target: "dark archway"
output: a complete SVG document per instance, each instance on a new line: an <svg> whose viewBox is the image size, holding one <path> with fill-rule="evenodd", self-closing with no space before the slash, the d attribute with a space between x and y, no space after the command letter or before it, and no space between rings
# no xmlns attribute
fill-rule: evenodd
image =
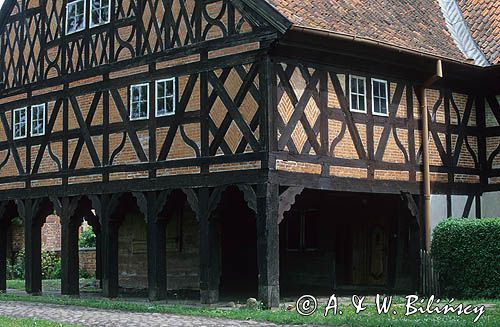
<svg viewBox="0 0 500 327"><path fill-rule="evenodd" d="M0 292L6 292L7 284L6 286L7 274L7 265L9 260L13 261L16 254L17 253L13 253L11 243L12 245L12 229L13 219L20 217L18 210L16 202L12 200L13 201L6 201L0 203ZM22 218L18 223L20 228L23 229ZM23 242L22 240L19 241Z"/></svg>
<svg viewBox="0 0 500 327"><path fill-rule="evenodd" d="M220 223L221 255L221 278L220 289L222 297L232 296L243 297L257 297L258 287L257 246L257 232L255 212L249 208L242 192L236 186L231 186L226 189L222 195L221 200L216 210L213 214Z"/></svg>
<svg viewBox="0 0 500 327"><path fill-rule="evenodd" d="M366 293L387 292L401 292L405 290L415 290L415 275L419 268L411 262L417 262L419 240L414 237L419 234L415 219L403 198L398 194L379 194L335 192L307 189L297 197L296 201L284 215L284 219L280 226L280 280L283 294L294 296L303 292L327 295L333 291L340 293L362 292Z"/></svg>

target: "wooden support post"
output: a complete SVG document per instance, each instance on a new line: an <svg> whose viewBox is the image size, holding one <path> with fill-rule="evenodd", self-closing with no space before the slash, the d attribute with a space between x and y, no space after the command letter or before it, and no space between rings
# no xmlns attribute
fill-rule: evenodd
<svg viewBox="0 0 500 327"><path fill-rule="evenodd" d="M99 282L99 286L102 290L102 239L102 235L100 230L98 231L94 230L94 232L96 236L96 268L95 275L96 273L96 278Z"/></svg>
<svg viewBox="0 0 500 327"><path fill-rule="evenodd" d="M5 293L6 291L7 268L7 258L8 236L9 224L3 222L0 225L0 293ZM4 219L4 217L0 217L0 221Z"/></svg>
<svg viewBox="0 0 500 327"><path fill-rule="evenodd" d="M198 204L200 205L198 211L200 227L200 292L202 304L214 304L218 302L219 298L220 270L220 233L219 222L211 218L209 207L209 203L210 197L208 188L203 188L199 190Z"/></svg>
<svg viewBox="0 0 500 327"><path fill-rule="evenodd" d="M118 275L118 223L112 220L107 212L102 218L103 221L101 229L102 236L102 249L103 259L102 280L103 293L106 298L114 298L118 297L118 290L119 286Z"/></svg>
<svg viewBox="0 0 500 327"><path fill-rule="evenodd" d="M157 208L156 203L157 198L155 192L149 192L146 194L147 204L147 211L146 215L147 229L147 251L148 273L148 288L149 300L154 301L166 300L167 290L166 250L166 222L163 220L158 220Z"/></svg>
<svg viewBox="0 0 500 327"><path fill-rule="evenodd" d="M61 219L61 295L66 295L79 296L79 247L78 243L79 229L80 225L78 219L73 219L68 215L64 215L60 217ZM68 210L63 207L63 212Z"/></svg>
<svg viewBox="0 0 500 327"><path fill-rule="evenodd" d="M36 295L41 295L42 289L41 255L41 229L42 225L40 220L37 216L33 209L31 200L26 200L25 209L24 225L25 237L25 286L27 294Z"/></svg>
<svg viewBox="0 0 500 327"><path fill-rule="evenodd" d="M266 183L257 185L257 211L256 215L257 231L257 255L259 276L258 277L258 289L259 298L267 308L279 307L280 290L279 289L279 225L278 220L279 190L278 185Z"/></svg>

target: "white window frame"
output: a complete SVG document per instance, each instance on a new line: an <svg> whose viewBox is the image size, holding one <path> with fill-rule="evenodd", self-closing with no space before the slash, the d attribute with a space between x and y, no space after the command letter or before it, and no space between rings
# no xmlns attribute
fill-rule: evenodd
<svg viewBox="0 0 500 327"><path fill-rule="evenodd" d="M86 27L86 16L87 18L86 7L87 1L85 0L74 0L76 1L68 2L66 5L66 24L65 29L66 35L70 35L81 31L85 29ZM68 26L69 18L68 20L69 14L69 9L71 5L74 5L79 2L83 2L83 24L81 28L73 31L68 31Z"/></svg>
<svg viewBox="0 0 500 327"><path fill-rule="evenodd" d="M171 78L159 80L155 82L155 117L162 117L175 115L176 109L177 94L175 93L177 92L176 87L176 78L174 77L175 78ZM164 83L166 82L172 82L173 84L173 94L170 96L166 96L162 97L166 100L168 98L173 98L173 110L171 113L159 114L158 109L158 99L159 101L158 92L158 86L160 83Z"/></svg>
<svg viewBox="0 0 500 327"><path fill-rule="evenodd" d="M111 10L112 0L109 0L108 11L108 17L107 21L100 21L99 23L95 24L93 22L93 14L95 10L97 10L101 11L102 9L102 1L104 0L99 0L100 5L99 9L94 8L94 0L91 0L91 5L89 18L89 22L90 28L96 27L102 25L107 24L110 22L111 16ZM99 17L101 20L101 16L99 12Z"/></svg>
<svg viewBox="0 0 500 327"><path fill-rule="evenodd" d="M32 137L45 135L46 114L46 105L44 104L38 104L31 107L31 119L30 130L30 134ZM42 132L38 133L34 133L33 125L34 121L34 113L35 109L40 110L40 107L42 110Z"/></svg>
<svg viewBox="0 0 500 327"><path fill-rule="evenodd" d="M366 78L361 76L353 75L349 75L349 103L350 111L360 113L367 113L367 101L366 82ZM356 93L352 92L352 83L353 79L359 79L363 81L364 89L364 93ZM362 96L364 97L364 110L362 110L356 109L352 107L352 95L355 95L358 99L358 104L359 102L359 97Z"/></svg>
<svg viewBox="0 0 500 327"><path fill-rule="evenodd" d="M27 137L28 124L27 123L28 118L27 115L27 107L22 108L14 109L12 113L12 131L13 139L15 140L22 139ZM16 133L16 125L21 124L21 122L16 121L16 113L23 111L24 111L25 120L24 122L25 126L24 130L24 134L16 136L15 131Z"/></svg>
<svg viewBox="0 0 500 327"><path fill-rule="evenodd" d="M138 84L132 85L131 84L129 92L130 92L129 98L130 96L129 103L129 119L132 121L145 120L149 119L150 111L149 87L149 83L141 83L143 84ZM136 88L141 88L143 87L146 86L146 95L147 111L146 117L143 117L133 118L132 112L133 108L133 89Z"/></svg>
<svg viewBox="0 0 500 327"><path fill-rule="evenodd" d="M385 80L379 79L375 79L375 78L371 80L372 94L372 114L376 116L388 117L389 115L389 97L388 82ZM384 84L385 86L385 92L386 96L385 100L386 104L386 113L380 113L375 111L375 101L374 88L374 84L375 82ZM378 96L376 97L379 99L383 99L382 97Z"/></svg>

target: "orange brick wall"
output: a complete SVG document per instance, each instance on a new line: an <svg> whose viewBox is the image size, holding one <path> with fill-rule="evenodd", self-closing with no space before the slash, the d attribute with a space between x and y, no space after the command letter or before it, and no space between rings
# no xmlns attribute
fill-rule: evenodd
<svg viewBox="0 0 500 327"><path fill-rule="evenodd" d="M80 128L75 111L80 110L84 119L87 119L92 103L96 103L96 110L89 128L102 128L104 123L103 108L107 90L96 93L92 92L75 96L74 100L78 103L78 108L73 106L72 101L68 100L68 131L79 134ZM109 134L109 158L116 150L112 165L124 165L141 163L128 134L124 136L123 130ZM186 115L198 116L201 108L200 96L201 92L200 81L200 74L178 76L178 102L185 98L188 91L188 80L193 76L197 78L186 105ZM58 173L62 159L64 145L62 141L52 141L44 150L38 173ZM117 89L119 96L118 102L109 94L109 125L124 123L117 107L122 104L128 112L129 104L129 85L144 82L139 80ZM186 143L179 127L176 131L170 151L166 161L196 158L196 151ZM240 73L233 68L223 82L232 101L237 98L242 82L241 71L248 75L253 64L239 65ZM46 122L59 110L51 133L63 133L63 100L54 98L46 103ZM259 104L250 91L241 98L238 108L248 126L259 110ZM234 154L243 139L243 135L236 123L232 122L224 137L225 142ZM201 144L201 125L199 121L194 120L181 125L185 136L194 142L199 150ZM0 178L18 176L18 172L13 155L7 150L0 150L0 161L8 156L6 163L0 170ZM229 115L228 110L218 96L209 113L216 127L220 126L225 117ZM252 161L211 166L210 171L223 171L261 168L259 163ZM142 123L144 127L137 129L137 137L147 159L151 160L149 150L150 136L145 122L131 122L132 127ZM94 168L88 145L84 142L76 164L75 170ZM163 168L158 170L157 176L161 176L200 173L199 167L181 167L179 168ZM68 184L103 182L102 174L90 174L83 176L69 176ZM110 181L117 180L149 177L147 171L110 173ZM131 77L149 71L149 66L140 66L133 68L129 68L113 73L117 79L127 76ZM156 145L156 154L159 154L171 127L159 127L155 129ZM39 179L35 177L31 182L31 187L41 187L62 185L62 178ZM164 76L153 79L145 80L150 83L150 120L155 119L155 80L171 76ZM33 138L28 137L34 144L29 148L31 166L35 162L40 150L43 137ZM97 156L102 164L104 147L103 136L94 134L91 138ZM157 66L173 66L200 59L192 56L187 58L159 61ZM68 159L71 163L78 144L81 140L79 135L68 140ZM32 168L27 166L28 146L18 146L17 150L24 170ZM25 188L25 183L14 182L2 183L0 180L0 189ZM74 89L82 84L102 83L102 77L95 77L73 84ZM1 144L7 137L5 128L0 124ZM259 73L253 78L253 88L259 89ZM255 47L259 43L236 49L237 51L246 51ZM10 129L12 129L11 111L7 111L6 116ZM258 127L252 134L259 141L260 131ZM233 53L235 49L229 47L226 52L221 50L219 54ZM209 141L213 141L216 132L210 130ZM216 150L216 155L225 155L220 147ZM253 152L252 148L247 145L243 152ZM209 95L216 93L210 84ZM220 69L214 72L219 76L224 72ZM46 94L41 89L37 95ZM53 92L53 88L48 88L47 93ZM12 101L20 100L15 97ZM37 103L34 97L33 104Z"/></svg>

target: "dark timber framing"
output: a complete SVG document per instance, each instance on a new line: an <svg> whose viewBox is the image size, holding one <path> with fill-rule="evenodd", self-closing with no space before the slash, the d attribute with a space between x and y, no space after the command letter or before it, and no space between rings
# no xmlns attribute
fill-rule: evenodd
<svg viewBox="0 0 500 327"><path fill-rule="evenodd" d="M63 33L63 19L53 12L59 0L39 1L52 9L26 8L26 1L7 0L0 13L0 59L0 99L9 99L0 105L0 125L5 133L0 140L0 174L10 161L16 173L0 177L0 184L21 183L25 187L0 190L0 292L6 289L7 234L13 218L21 217L24 224L26 256L26 291L30 294L41 294L41 228L47 216L55 211L62 221L62 264L61 293L78 296L78 228L85 219L97 234L97 275L106 297L115 298L119 294L118 231L128 210L143 214L147 228L147 257L148 295L150 300L167 300L166 220L164 213L173 190L182 190L200 225L200 297L203 304L213 304L219 300L221 237L221 219L218 207L223 192L232 184L241 191L248 206L254 213L257 234L258 297L268 307L279 306L279 223L305 188L333 191L402 194L415 217L419 217L417 199L422 186L417 177L422 170L417 140L422 123L414 111L419 100L416 91L434 64L429 58L341 41L331 42L289 29L291 24L266 2L258 0L200 0L190 9L185 1L112 1L111 23L69 35ZM494 76L498 69L486 70L452 62L445 64L447 79L437 86L439 95L431 110L431 133L441 165L431 165L431 172L446 175L446 181L432 183L433 193L468 195L463 215L469 215L476 198L476 214L480 215L480 195L486 191L500 190L500 184L489 184L489 178L500 178L500 170L493 165L500 155L500 146L487 151L489 138L500 136L500 106L496 94L500 92ZM388 79L391 97L387 118L350 112L347 86L349 73ZM50 103L44 136L14 140L7 112L13 109L38 104ZM154 118L154 82L165 77L184 78L185 84L178 89L176 111L172 116ZM128 102L120 92L136 83L150 83L150 120L129 121ZM320 174L291 172L277 169L277 160L322 166ZM391 163L382 160L392 134L405 162ZM367 178L330 177L330 167L367 170ZM346 159L334 156L337 145L348 137L358 158ZM408 172L408 179L399 181L376 180L377 170ZM294 110L287 121L280 116L277 105L285 95L290 99ZM176 137L194 153L190 158L172 158ZM302 126L307 140L300 151L292 136L297 125ZM313 123L305 116L310 100L318 104L319 114ZM137 161L128 163L117 163L128 145ZM161 170L182 168L196 173L182 175L160 175ZM453 92L460 92L468 96L461 115ZM478 176L480 183L460 183L455 180L457 175ZM304 81L304 92L295 89L292 80L297 70ZM459 166L461 153L472 155L474 166ZM486 104L492 109L496 124L486 127ZM331 121L341 124L340 132L332 140L329 129ZM217 171L212 167L248 165L244 170ZM145 174L146 178L112 179L118 173L134 175ZM98 175L99 181L74 183L72 179ZM197 125L199 138L194 140L187 131L187 125ZM256 111L247 116L240 110L249 100ZM437 122L434 115L442 103L444 107L444 122ZM175 15L162 4L178 2L179 12ZM234 146L230 137L231 129L237 129L240 137ZM338 99L338 108L329 107L330 93ZM78 168L87 152L90 166ZM57 168L49 172L44 171L44 160ZM196 96L200 100L197 108L187 108ZM218 2L222 4L214 17L211 6ZM381 128L380 141L375 145L374 133ZM398 116L400 105L406 105L406 113ZM168 130L163 138L156 135L159 129ZM366 136L359 133L358 124L366 128ZM477 149L473 149L469 139L477 139ZM56 181L40 188L35 183ZM405 134L406 148L397 133ZM451 124L453 115L460 117L458 123ZM15 58L15 49L29 49L22 52ZM158 11L165 13L160 20L154 14ZM469 75L479 81L471 86ZM231 76L241 82L232 86ZM150 142L145 147L143 134ZM220 120L214 117L220 108ZM371 85L367 83L369 101Z"/></svg>

